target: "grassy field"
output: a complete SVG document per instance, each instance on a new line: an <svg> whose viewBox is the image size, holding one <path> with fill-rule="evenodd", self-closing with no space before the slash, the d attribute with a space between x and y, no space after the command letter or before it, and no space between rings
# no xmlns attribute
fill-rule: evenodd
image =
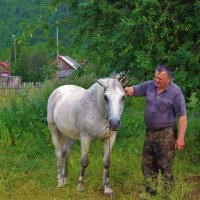
<svg viewBox="0 0 200 200"><path fill-rule="evenodd" d="M51 200L78 199L76 200L86 199L90 200L95 199L140 199L139 196L143 191L142 176L140 169L141 152L143 137L143 133L140 137L126 139L118 136L112 152L112 162L110 170L110 175L111 185L114 192L112 196L104 196L103 192L102 177L103 170L102 163L102 142L98 141L93 142L90 147L90 164L86 172L85 187L85 191L80 193L76 190L80 167L80 146L78 142L74 145L69 162L69 177L68 184L62 188L56 188L57 182L57 168L54 154L54 150L50 140L45 138L30 138L30 140L22 141L10 148L1 148L0 157L0 199L21 200L25 199L36 200L43 200L47 199ZM172 194L170 194L171 199L178 200L185 199L186 200L200 199L198 192L200 185L200 170L188 162L185 156L178 156L179 152L175 160L174 171L176 182L176 186ZM159 195L157 198L150 198L153 199L160 199Z"/></svg>
<svg viewBox="0 0 200 200"><path fill-rule="evenodd" d="M77 200L100 200L104 199L129 200L139 200L140 193L143 193L143 177L140 169L141 157L145 129L143 119L144 99L131 100L127 98L124 113L122 117L122 126L118 132L116 141L114 145L111 158L110 177L111 185L114 192L110 197L103 194L103 183L102 185L103 171L102 161L103 155L103 146L102 141L91 142L89 156L90 163L86 171L85 186L85 191L81 193L77 192L77 185L80 169L80 161L81 155L79 142L75 143L72 150L69 161L69 178L68 183L65 187L57 188L57 165L49 131L46 122L46 104L49 93L52 89L47 86L44 90L39 93L32 90L28 93L23 93L19 96L13 97L9 99L4 99L0 98L0 194L0 200L64 200L68 199ZM177 152L174 164L174 173L176 184L171 194L169 194L171 200L196 200L200 199L199 194L200 182L199 137L200 133L199 116L195 111L188 115L188 126L185 151ZM159 186L158 191L161 191L162 185L161 177L159 177ZM155 198L148 198L151 200L155 199L160 200L161 196L159 195Z"/></svg>

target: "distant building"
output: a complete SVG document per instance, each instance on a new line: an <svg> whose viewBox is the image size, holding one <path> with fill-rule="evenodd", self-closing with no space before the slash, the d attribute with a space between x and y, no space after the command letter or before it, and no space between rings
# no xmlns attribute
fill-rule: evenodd
<svg viewBox="0 0 200 200"><path fill-rule="evenodd" d="M60 78L64 78L70 76L74 70L76 70L79 66L80 68L80 64L68 56L63 56L59 55L57 59L57 56L52 62L52 63L57 65L58 66L58 70L59 70L57 74L57 77Z"/></svg>
<svg viewBox="0 0 200 200"><path fill-rule="evenodd" d="M19 88L21 84L21 77L19 76L11 76L7 75L9 76L0 76L0 88L4 87L15 88Z"/></svg>
<svg viewBox="0 0 200 200"><path fill-rule="evenodd" d="M7 62L0 62L0 87L8 87L19 88L21 83L21 77L19 76L11 76L10 72L9 63Z"/></svg>
<svg viewBox="0 0 200 200"><path fill-rule="evenodd" d="M0 62L0 76L8 76L10 74L9 63L7 62Z"/></svg>

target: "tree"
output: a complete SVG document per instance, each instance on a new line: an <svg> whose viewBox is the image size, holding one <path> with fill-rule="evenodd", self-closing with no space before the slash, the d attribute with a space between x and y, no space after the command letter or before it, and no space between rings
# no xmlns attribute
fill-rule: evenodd
<svg viewBox="0 0 200 200"><path fill-rule="evenodd" d="M100 1L96 0L75 0L71 1L67 0L54 0L53 4L55 7L64 2L68 5L69 9L68 22L68 27L71 22L71 29L72 33L69 37L80 46L80 42L87 44L87 49L88 57L93 57L95 56L99 58L99 63L102 67L102 71L105 71L105 66L108 74L114 70L124 70L139 80L146 80L153 77L155 66L161 63L168 64L174 70L176 81L182 88L188 100L192 92L196 92L200 100L200 83L199 76L194 76L194 74L200 74L200 67L199 63L200 57L200 40L199 36L200 30L200 16L198 12L200 9L200 2L196 0L189 1L181 0L165 1L167 0L121 0L117 1L105 0Z"/></svg>
<svg viewBox="0 0 200 200"><path fill-rule="evenodd" d="M43 81L47 78L50 78L54 70L49 67L50 65L49 61L50 61L48 54L48 50L44 44L40 43L39 43L32 47L23 47L17 61L17 65L16 66L12 65L12 74L15 75L21 76L23 81L27 81L31 82L38 81Z"/></svg>

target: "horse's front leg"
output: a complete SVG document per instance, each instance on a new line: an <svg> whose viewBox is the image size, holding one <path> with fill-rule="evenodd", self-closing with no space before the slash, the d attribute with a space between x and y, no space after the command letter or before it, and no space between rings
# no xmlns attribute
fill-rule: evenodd
<svg viewBox="0 0 200 200"><path fill-rule="evenodd" d="M90 140L89 136L85 135L81 135L81 147L82 153L81 166L81 170L78 182L78 186L77 188L79 192L84 191L84 178L86 169L89 163L88 157L88 153Z"/></svg>
<svg viewBox="0 0 200 200"><path fill-rule="evenodd" d="M111 132L111 133L110 137L104 140L104 153L103 164L104 170L103 177L104 193L107 194L111 194L113 192L110 186L109 177L110 158L111 154L112 147L115 141L116 136L116 132Z"/></svg>

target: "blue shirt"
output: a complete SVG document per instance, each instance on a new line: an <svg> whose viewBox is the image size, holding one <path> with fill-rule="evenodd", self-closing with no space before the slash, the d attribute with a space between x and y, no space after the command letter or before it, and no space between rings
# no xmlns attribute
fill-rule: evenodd
<svg viewBox="0 0 200 200"><path fill-rule="evenodd" d="M159 94L157 94L157 89L154 80L150 80L138 85L134 86L134 96L146 96L146 107L144 117L145 123L147 128L150 129L158 129L168 127L172 127L176 125L176 117L182 116L182 115L186 114L186 110L185 99L183 95L181 90L175 83L171 82L165 90Z"/></svg>

